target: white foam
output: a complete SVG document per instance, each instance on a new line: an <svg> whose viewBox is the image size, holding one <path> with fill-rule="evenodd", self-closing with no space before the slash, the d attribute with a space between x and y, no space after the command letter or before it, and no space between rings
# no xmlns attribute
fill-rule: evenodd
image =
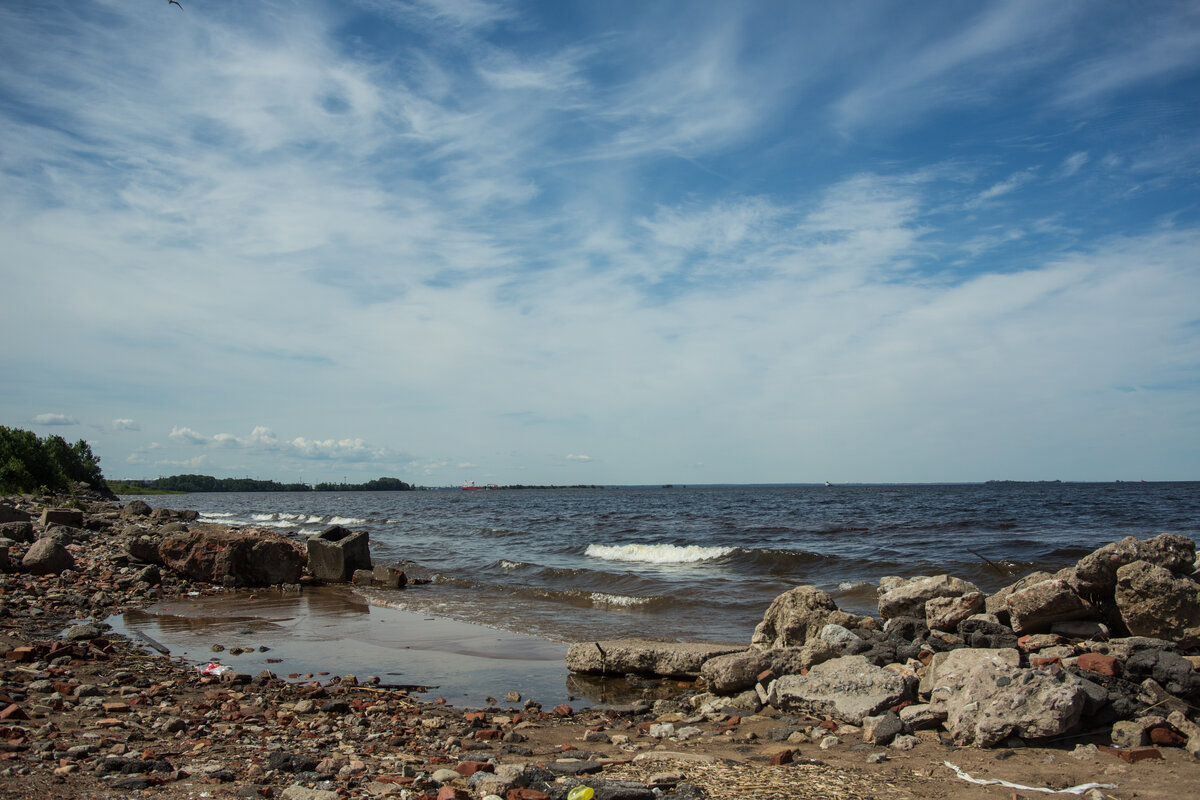
<svg viewBox="0 0 1200 800"><path fill-rule="evenodd" d="M515 562L501 559L498 565L501 569L508 570L513 570L523 568L524 564L520 562Z"/></svg>
<svg viewBox="0 0 1200 800"><path fill-rule="evenodd" d="M716 559L733 552L734 548L719 547L681 546L666 544L649 545L645 544L613 545L590 544L585 551L585 556L612 561L652 563L665 564L692 563Z"/></svg>
<svg viewBox="0 0 1200 800"><path fill-rule="evenodd" d="M594 592L589 596L594 606L632 607L645 605L651 602L651 598L622 595L613 595L600 592Z"/></svg>
<svg viewBox="0 0 1200 800"><path fill-rule="evenodd" d="M366 519L362 518L358 518L335 516L329 520L329 524L340 525L362 524L366 522ZM322 518L316 517L314 518L310 518L309 522L320 522Z"/></svg>
<svg viewBox="0 0 1200 800"><path fill-rule="evenodd" d="M237 516L237 514L230 512L206 512L199 515L203 518L215 519L220 518L231 518Z"/></svg>
<svg viewBox="0 0 1200 800"><path fill-rule="evenodd" d="M256 521L270 521L278 519L281 515L277 515L273 513L268 513L266 514L254 514L250 517Z"/></svg>

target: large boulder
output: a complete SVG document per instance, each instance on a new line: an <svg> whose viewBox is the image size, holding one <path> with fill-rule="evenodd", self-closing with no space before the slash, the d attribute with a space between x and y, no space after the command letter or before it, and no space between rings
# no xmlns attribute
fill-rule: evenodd
<svg viewBox="0 0 1200 800"><path fill-rule="evenodd" d="M24 571L35 574L59 574L75 565L74 559L63 544L53 537L43 537L34 543L28 550L22 560L21 565Z"/></svg>
<svg viewBox="0 0 1200 800"><path fill-rule="evenodd" d="M31 521L13 521L0 523L0 537L9 539L15 542L23 542L30 543L35 541L34 529Z"/></svg>
<svg viewBox="0 0 1200 800"><path fill-rule="evenodd" d="M566 666L573 672L623 675L629 673L666 677L693 678L700 675L704 663L712 658L746 650L743 644L681 643L634 639L574 643L569 647L566 657Z"/></svg>
<svg viewBox="0 0 1200 800"><path fill-rule="evenodd" d="M135 499L131 501L122 508L120 514L122 518L129 519L133 519L150 516L153 510L150 505L143 501Z"/></svg>
<svg viewBox="0 0 1200 800"><path fill-rule="evenodd" d="M1073 588L1084 597L1105 598L1113 594L1117 584L1117 573L1120 568L1136 561L1144 561L1163 568L1177 575L1186 575L1191 571L1196 558L1195 543L1187 537L1177 534L1165 533L1143 541L1130 536L1103 546L1079 561L1070 580Z"/></svg>
<svg viewBox="0 0 1200 800"><path fill-rule="evenodd" d="M978 587L972 583L944 574L900 582L882 586L883 592L879 598L878 609L880 616L884 619L901 616L925 617L925 604L930 599L944 597L958 597L973 592L979 592Z"/></svg>
<svg viewBox="0 0 1200 800"><path fill-rule="evenodd" d="M764 615L763 621L756 627L752 639L752 648L763 650L803 646L809 638L817 637L831 615L838 611L836 604L829 593L810 585L803 585L795 588L776 597Z"/></svg>
<svg viewBox="0 0 1200 800"><path fill-rule="evenodd" d="M176 572L197 580L233 586L255 587L299 582L304 564L304 553L299 544L275 532L257 529L199 528L185 533L173 534L160 541L156 550L159 562Z"/></svg>
<svg viewBox="0 0 1200 800"><path fill-rule="evenodd" d="M1087 701L1087 695L1079 679L1065 672L1054 674L1045 671L998 666L991 670L970 671L952 693L938 699L935 704L945 709L947 716L944 726L956 745L995 746L1013 734L1028 739L1044 739L1069 733L1079 723Z"/></svg>
<svg viewBox="0 0 1200 800"><path fill-rule="evenodd" d="M910 698L913 689L908 679L892 671L874 666L863 656L845 656L818 664L808 671L807 675L787 675L773 682L769 691L770 704L782 710L796 710L819 714L828 714L851 724L860 725L866 717L875 715Z"/></svg>
<svg viewBox="0 0 1200 800"><path fill-rule="evenodd" d="M1001 624L1008 624L1010 620L1007 602L1008 597L1014 593L1028 587L1044 581L1053 579L1055 575L1042 571L1036 571L999 590L985 599L985 613L995 615Z"/></svg>
<svg viewBox="0 0 1200 800"><path fill-rule="evenodd" d="M1200 639L1200 584L1186 577L1175 577L1168 569L1139 560L1118 568L1115 600L1120 617L1132 635L1159 638L1177 642ZM1200 641L1188 641L1186 645L1200 644Z"/></svg>
<svg viewBox="0 0 1200 800"><path fill-rule="evenodd" d="M1048 630L1054 622L1087 619L1098 619L1100 615L1096 608L1082 599L1064 579L1053 579L1034 584L1009 595L1006 602L1011 620L1011 626L1016 633L1021 634Z"/></svg>
<svg viewBox="0 0 1200 800"><path fill-rule="evenodd" d="M929 629L950 632L956 631L959 624L970 617L984 612L985 600L983 593L977 591L954 597L937 597L929 599L925 605L926 624Z"/></svg>
<svg viewBox="0 0 1200 800"><path fill-rule="evenodd" d="M319 580L326 582L348 582L356 570L372 570L372 565L369 546L369 537L366 531L355 532L337 525L307 539L308 568L311 574Z"/></svg>

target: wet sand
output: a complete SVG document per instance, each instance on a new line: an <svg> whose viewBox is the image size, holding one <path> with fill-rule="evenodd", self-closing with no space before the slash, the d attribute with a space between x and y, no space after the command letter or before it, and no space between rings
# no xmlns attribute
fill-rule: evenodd
<svg viewBox="0 0 1200 800"><path fill-rule="evenodd" d="M371 605L347 587L314 587L298 593L264 592L230 592L164 601L143 609L133 609L107 619L117 632L129 635L144 634L169 649L171 657L202 665L215 661L252 676L266 669L285 679L303 680L330 675L378 676L385 685L427 686L426 699L444 697L450 705L466 708L487 707L513 690L548 707L572 700L565 663L566 645L461 622ZM245 652L234 656L230 650L241 647Z"/></svg>

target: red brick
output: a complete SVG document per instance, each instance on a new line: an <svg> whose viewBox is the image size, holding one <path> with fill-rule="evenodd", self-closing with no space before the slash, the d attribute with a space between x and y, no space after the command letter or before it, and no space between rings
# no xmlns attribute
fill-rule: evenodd
<svg viewBox="0 0 1200 800"><path fill-rule="evenodd" d="M1030 658L1030 664L1032 668L1038 669L1057 664L1061 665L1061 658L1057 656L1034 656Z"/></svg>
<svg viewBox="0 0 1200 800"><path fill-rule="evenodd" d="M769 763L774 766L779 766L792 763L794 759L794 751L790 749L786 749L773 753L769 758Z"/></svg>
<svg viewBox="0 0 1200 800"><path fill-rule="evenodd" d="M0 719L11 720L28 720L29 718L26 712L16 703L12 703L2 710L0 710Z"/></svg>
<svg viewBox="0 0 1200 800"><path fill-rule="evenodd" d="M1116 678L1118 663L1116 658L1105 654L1088 652L1080 655L1077 661L1077 666L1081 669Z"/></svg>
<svg viewBox="0 0 1200 800"><path fill-rule="evenodd" d="M470 793L465 790L451 786L442 786L439 790L436 796L437 800L471 800Z"/></svg>
<svg viewBox="0 0 1200 800"><path fill-rule="evenodd" d="M1169 727L1165 726L1157 726L1152 728L1148 731L1150 739L1153 744L1162 746L1181 747L1186 744L1187 738L1181 735Z"/></svg>
<svg viewBox="0 0 1200 800"><path fill-rule="evenodd" d="M494 772L495 767L492 763L480 761L466 761L458 764L455 768L458 773L464 777L468 778L477 772Z"/></svg>
<svg viewBox="0 0 1200 800"><path fill-rule="evenodd" d="M552 708L552 713L557 716L564 717L570 716L573 712L570 706L566 704L561 704Z"/></svg>
<svg viewBox="0 0 1200 800"><path fill-rule="evenodd" d="M542 791L531 788L514 788L507 791L505 795L505 800L549 800L550 795Z"/></svg>

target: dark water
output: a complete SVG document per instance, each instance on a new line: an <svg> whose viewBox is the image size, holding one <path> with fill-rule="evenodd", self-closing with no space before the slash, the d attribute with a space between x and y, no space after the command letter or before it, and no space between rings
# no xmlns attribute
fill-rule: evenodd
<svg viewBox="0 0 1200 800"><path fill-rule="evenodd" d="M411 574L429 574L434 582L400 591L367 590L371 602L564 641L639 635L696 640L746 641L774 596L805 582L831 591L842 608L862 612L875 610L874 586L881 576L951 573L992 591L1035 569L1059 569L1103 544L1129 535L1145 538L1167 530L1196 538L1200 528L1200 483L1026 484L463 491L425 491L390 493L204 494L164 497L156 504L199 510L206 521L273 527L301 538L336 523L370 532L375 563L406 560Z"/></svg>

